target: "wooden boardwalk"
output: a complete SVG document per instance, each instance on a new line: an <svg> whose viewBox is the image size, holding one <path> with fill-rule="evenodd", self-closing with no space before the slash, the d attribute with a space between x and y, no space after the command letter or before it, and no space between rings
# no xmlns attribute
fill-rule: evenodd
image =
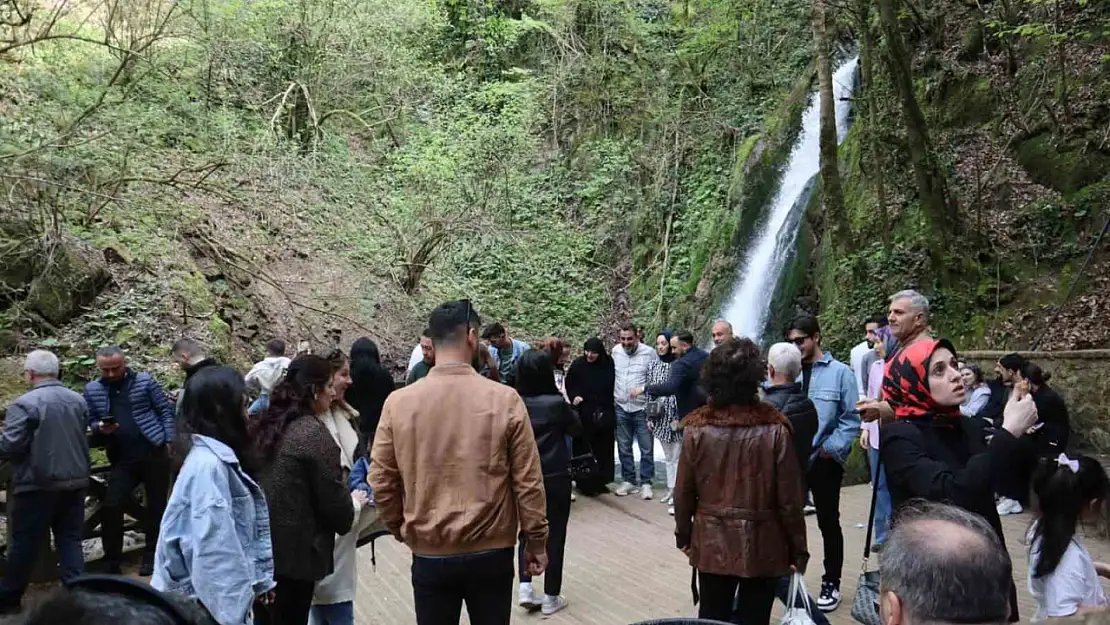
<svg viewBox="0 0 1110 625"><path fill-rule="evenodd" d="M623 625L649 619L696 615L690 596L690 569L683 554L674 547L673 520L657 500L648 502L632 497L607 496L597 499L579 498L573 508L569 527L563 593L571 603L567 609L549 618L514 608L513 625L547 621L554 625ZM360 625L415 623L409 568L412 556L404 546L388 538L377 542L377 571L371 569L369 549L360 550L360 582L355 621ZM841 608L828 615L833 625L850 625L850 606L860 568L870 494L869 485L843 488L840 516L845 537L846 553ZM1027 562L1023 540L1031 518L1029 514L1004 517L1007 545L1013 558L1022 619L1027 621L1033 614L1033 602L1027 590ZM808 588L813 595L817 592L822 571L822 544L815 517L807 517L811 560L806 577ZM1110 560L1110 543L1093 537L1085 541L1095 559ZM776 604L774 623L782 605Z"/></svg>

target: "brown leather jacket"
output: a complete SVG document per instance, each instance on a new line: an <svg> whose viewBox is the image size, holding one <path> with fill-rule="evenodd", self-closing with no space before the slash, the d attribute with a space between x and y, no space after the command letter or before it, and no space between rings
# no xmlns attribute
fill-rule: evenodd
<svg viewBox="0 0 1110 625"><path fill-rule="evenodd" d="M369 474L379 516L389 530L418 556L450 556L514 547L519 533L525 536L528 550L543 554L548 536L545 492L540 459L528 413L518 393L512 388L482 377L468 364L438 364L424 379L391 394L385 402L371 453Z"/></svg>
<svg viewBox="0 0 1110 625"><path fill-rule="evenodd" d="M775 577L789 574L791 564L804 572L808 557L800 471L793 446L790 422L769 404L761 403L756 405L721 408L703 407L687 416L675 491L676 542L679 548L688 548L691 566L708 573L742 577Z"/></svg>

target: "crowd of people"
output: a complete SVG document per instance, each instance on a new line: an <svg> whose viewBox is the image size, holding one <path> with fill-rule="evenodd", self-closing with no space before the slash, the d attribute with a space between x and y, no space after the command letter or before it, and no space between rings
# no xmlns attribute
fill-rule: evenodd
<svg viewBox="0 0 1110 625"><path fill-rule="evenodd" d="M1110 576L1110 566L1094 562L1076 533L1080 521L1102 519L1110 481L1096 459L1066 456L1069 428L1066 406L1042 369L1014 353L999 360L996 380L985 383L981 369L960 360L953 343L929 335L929 300L914 291L892 295L887 314L868 319L846 365L823 349L818 318L799 314L766 351L721 319L712 325L712 350L701 349L690 331L659 330L652 338L631 323L620 328L615 346L590 337L576 359L565 341L554 336L532 344L513 338L501 323L484 324L469 300L450 301L434 309L409 363L404 386L397 388L372 339L360 338L348 350L286 357L286 344L277 338L245 376L207 356L201 343L181 338L170 353L186 375L182 389L171 395L149 374L132 369L122 349L106 346L95 354L100 376L77 394L59 382L59 359L46 349L28 353L24 369L31 390L8 407L0 451L15 467L9 499L12 532L0 611L17 612L44 537L52 530L66 589L37 608L32 621L66 607L76 613L103 592L156 598L174 614L189 612L220 624L353 625L359 546L379 534L389 534L410 548L416 621L422 625L457 624L465 604L471 624L507 624L514 605L549 616L567 608L562 586L571 505L577 495L655 498L655 442L663 449L666 491L659 497L675 520L676 543L695 570L698 617L747 625L767 625L775 598L789 603L791 579L809 565L805 513L814 511L822 542L822 582L809 617L818 625L840 605L844 556L839 499L846 463L855 444L867 451L875 496L875 546L883 575L876 607L886 625L1017 621L1016 590L999 518L1033 504L1029 586L1040 619L1108 607L1097 576ZM111 464L100 512L106 574L121 573L123 520L136 487L143 486L145 545L141 570L153 589L123 592L114 577L85 577L81 543L90 477L89 441L105 443Z"/></svg>

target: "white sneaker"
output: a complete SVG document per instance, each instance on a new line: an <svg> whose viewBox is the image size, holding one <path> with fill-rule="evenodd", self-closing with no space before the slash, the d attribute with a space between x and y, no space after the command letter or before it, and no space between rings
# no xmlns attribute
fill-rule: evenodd
<svg viewBox="0 0 1110 625"><path fill-rule="evenodd" d="M841 598L839 584L834 582L822 581L821 590L816 603L820 611L825 612L831 612L837 609L840 604Z"/></svg>
<svg viewBox="0 0 1110 625"><path fill-rule="evenodd" d="M575 502L577 500L576 493L573 491L572 490L570 498L571 502Z"/></svg>
<svg viewBox="0 0 1110 625"><path fill-rule="evenodd" d="M642 500L651 500L653 497L652 487L648 484L646 484L641 487L640 492Z"/></svg>
<svg viewBox="0 0 1110 625"><path fill-rule="evenodd" d="M666 495L659 501L665 505L673 505L673 490L668 490Z"/></svg>
<svg viewBox="0 0 1110 625"><path fill-rule="evenodd" d="M530 613L541 609L544 600L533 589L531 583L521 583L519 587L519 606L526 608Z"/></svg>
<svg viewBox="0 0 1110 625"><path fill-rule="evenodd" d="M542 601L542 611L543 615L548 616L552 615L568 606L568 602L563 596L557 596L545 595Z"/></svg>
<svg viewBox="0 0 1110 625"><path fill-rule="evenodd" d="M675 515L675 507L672 505L668 507L668 513L671 517Z"/></svg>
<svg viewBox="0 0 1110 625"><path fill-rule="evenodd" d="M1004 497L1002 497L997 505L996 509L999 515L1003 516L1015 514L1020 514L1023 512L1023 508L1018 501Z"/></svg>
<svg viewBox="0 0 1110 625"><path fill-rule="evenodd" d="M616 496L621 497L639 492L639 488L635 486L628 482L623 482L615 489L614 493Z"/></svg>
<svg viewBox="0 0 1110 625"><path fill-rule="evenodd" d="M804 505L803 510L804 515L808 516L811 515L816 514L816 507L812 504L808 503Z"/></svg>

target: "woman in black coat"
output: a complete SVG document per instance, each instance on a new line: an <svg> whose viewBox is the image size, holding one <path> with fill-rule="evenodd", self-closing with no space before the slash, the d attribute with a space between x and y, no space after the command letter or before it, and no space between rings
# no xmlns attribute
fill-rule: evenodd
<svg viewBox="0 0 1110 625"><path fill-rule="evenodd" d="M578 480L577 489L585 495L595 495L607 492L606 485L614 480L615 466L614 452L615 444L615 417L614 396L615 374L614 363L605 350L602 341L595 337L586 341L583 355L571 364L565 379L567 397L578 410L583 426L583 435L574 441L575 456L592 452L597 461L599 471L592 479Z"/></svg>
<svg viewBox="0 0 1110 625"><path fill-rule="evenodd" d="M1062 396L1046 384L1051 376L1035 364L1029 363L1023 368L1022 375L1028 381L1030 390L1038 412L1038 428L1030 435L1039 458L1055 458L1066 450L1070 435L1070 420L1068 410Z"/></svg>
<svg viewBox="0 0 1110 625"><path fill-rule="evenodd" d="M574 408L569 405L556 385L552 360L543 350L529 350L520 357L515 369L515 387L521 396L527 410L540 456L546 497L546 511L549 528L547 547L548 564L544 576L544 596L533 590L531 576L526 574L525 543L523 533L519 548L520 575L519 604L532 611L542 609L544 615L551 615L565 607L568 603L560 594L562 585L563 561L571 503L570 453L565 441L567 437L581 434L581 424Z"/></svg>
<svg viewBox="0 0 1110 625"><path fill-rule="evenodd" d="M1014 395L1005 408L1002 426L988 443L984 443L981 428L974 420L963 418L958 411L966 393L959 371L955 348L946 340L928 340L922 339L902 349L889 361L883 381L883 398L895 409L895 420L880 426L880 453L895 511L911 499L919 498L954 505L984 517L1004 541L1000 518L993 501L993 486L1000 475L1013 469L1013 460L1019 439L1036 420L1036 409L1031 397ZM1016 589L1011 598L1010 621L1018 621Z"/></svg>
<svg viewBox="0 0 1110 625"><path fill-rule="evenodd" d="M391 375L381 364L378 347L371 339L363 337L356 340L352 345L350 353L351 384L345 392L344 400L359 413L360 430L367 447L371 449L376 428L380 419L382 408L387 397L396 388Z"/></svg>

